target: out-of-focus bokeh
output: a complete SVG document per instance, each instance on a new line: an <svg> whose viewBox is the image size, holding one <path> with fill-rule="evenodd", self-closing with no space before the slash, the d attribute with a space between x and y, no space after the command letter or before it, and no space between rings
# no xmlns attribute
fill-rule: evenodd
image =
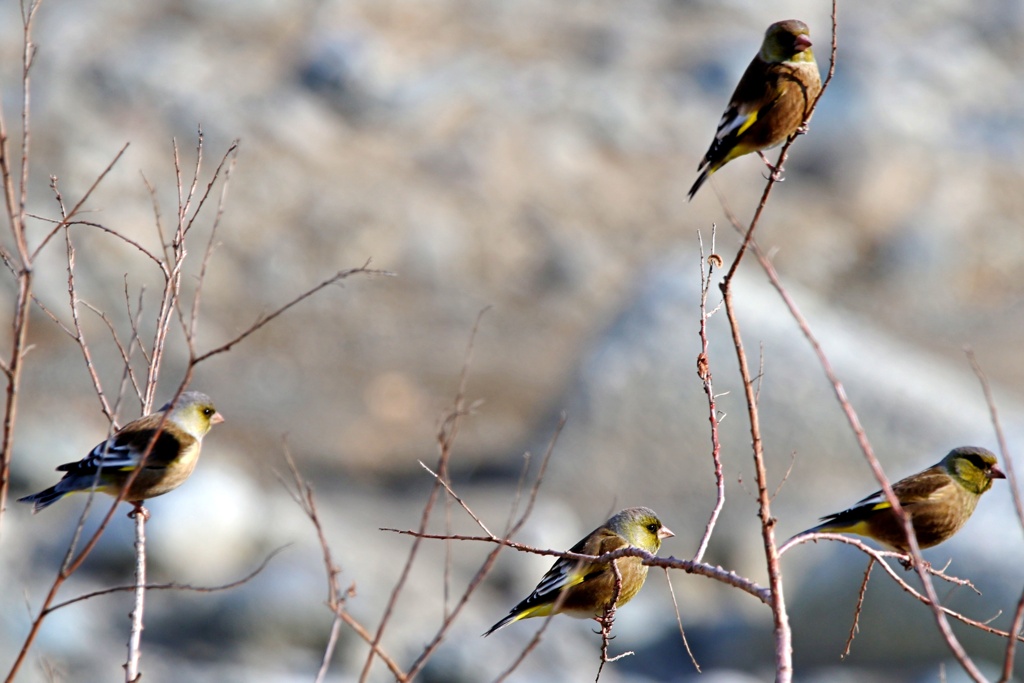
<svg viewBox="0 0 1024 683"><path fill-rule="evenodd" d="M661 553L692 558L715 500L706 400L696 375L700 278L698 234L730 263L738 242L721 202L748 221L764 187L765 166L753 155L733 161L688 204L685 195L733 87L772 21L794 17L808 22L823 75L829 64L829 3L674 0L339 0L323 2L45 0L35 25L29 211L45 218L58 216L49 177L72 205L126 142L129 150L89 200L87 218L158 250L150 182L165 226L173 224L177 203L171 141L190 180L199 125L205 134L201 188L233 139L242 140L202 297L199 350L211 349L334 272L371 262L396 277L354 277L307 300L223 356L201 364L192 387L211 394L228 421L210 433L198 470L184 487L150 505L150 579L211 586L243 576L279 545L291 545L248 585L218 594L150 593L141 667L148 681L311 681L329 633L325 578L314 531L277 479L286 447L312 482L355 617L375 628L411 543L378 527L414 528L430 489L438 424L454 400L474 321L485 307L467 376L466 399L477 406L461 425L450 467L455 489L493 530L504 527L526 454L543 455L562 411L568 417L521 541L564 549L622 506L649 504L676 533ZM929 465L957 445L997 446L984 400L962 348L969 344L992 379L1012 450L1021 437L1024 315L1024 6L1008 0L911 4L865 0L840 6L837 71L806 136L797 141L757 234L839 374L883 464L894 479ZM754 260L746 259L737 295L747 353L763 367L759 398L780 539L877 489L813 352ZM928 612L875 570L850 657L840 660L866 559L849 547L823 543L798 547L783 557L799 681L877 681L960 680ZM54 483L56 465L80 458L107 432L79 350L38 307L33 313L13 472L15 497ZM1021 589L1022 537L1005 481L997 483L963 533L925 556L981 589L939 588L951 608L1006 629ZM675 572L671 578L702 681L756 681L772 677L771 613L750 596ZM745 408L723 312L711 318L711 364L721 412L727 500L707 558L765 585ZM485 640L477 636L531 590L551 560L505 551L427 668L422 681L490 681L512 662L536 626L523 621ZM84 498L71 498L37 516L10 502L0 538L0 669L7 669L60 562ZM100 680L120 676L131 599L125 593L74 605L50 616L18 680ZM645 591L619 614L613 649L637 652L602 673L607 682L686 681L697 675L683 648L662 572L653 572ZM143 341L157 305L158 273L138 251L90 227L75 227L78 297L108 313L127 340L126 289L133 307L144 285ZM426 542L383 643L402 666L410 664L444 618L445 550L453 560L451 593L458 596L490 547ZM599 657L592 625L559 618L512 681L593 681ZM132 524L120 514L97 551L64 589L64 598L132 580ZM19 132L21 30L17 1L0 4L0 90L8 130ZM66 255L59 238L45 250L35 270L38 300L68 321ZM103 321L87 313L84 323L107 393L115 395L123 371ZM332 680L357 680L367 648L344 628ZM993 671L1001 659L1003 640L959 627L968 651ZM175 326L158 402L174 391L187 357ZM188 291L214 215L211 204L196 222ZM0 306L9 319L15 284L0 278ZM454 529L475 532L456 507ZM36 220L31 238L36 244L49 228ZM379 663L370 679L391 678Z"/></svg>

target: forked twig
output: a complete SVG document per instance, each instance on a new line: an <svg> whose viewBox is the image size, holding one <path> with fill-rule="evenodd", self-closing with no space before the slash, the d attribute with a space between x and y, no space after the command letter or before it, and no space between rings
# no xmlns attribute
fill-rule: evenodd
<svg viewBox="0 0 1024 683"><path fill-rule="evenodd" d="M320 546L328 584L328 596L326 604L334 616L315 681L321 683L325 678L336 647L342 622L348 625L366 642L375 649L375 653L383 661L397 681L403 682L408 680L407 674L403 671L394 659L378 645L374 645L372 635L353 617L346 610L347 598L355 594L355 583L343 592L339 578L341 571L340 566L334 561L332 552L318 514L312 485L302 476L287 446L282 451L292 477L290 484L278 473L278 479L314 526Z"/></svg>
<svg viewBox="0 0 1024 683"><path fill-rule="evenodd" d="M439 452L437 470L444 475L461 419L466 414L465 393L475 340L481 318L488 309L484 309L478 315L471 333L465 354L459 383L452 409L447 417L443 420L438 432ZM376 649L382 638L417 557L422 538L415 538L399 577L390 594L359 678L360 683L365 683L369 676L376 653ZM443 488L436 478L422 510L419 529L422 534L426 529L439 493ZM428 646L418 659L419 667L423 665L433 648ZM438 643L446 629L445 625L436 636L433 647ZM413 675L413 664L409 676Z"/></svg>

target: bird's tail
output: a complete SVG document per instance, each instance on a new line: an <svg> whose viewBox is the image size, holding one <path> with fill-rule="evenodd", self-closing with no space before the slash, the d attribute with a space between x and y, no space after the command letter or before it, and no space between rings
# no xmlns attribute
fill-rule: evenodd
<svg viewBox="0 0 1024 683"><path fill-rule="evenodd" d="M512 613L507 616L492 626L492 627L482 634L483 637L488 636L494 632L521 618L521 614Z"/></svg>
<svg viewBox="0 0 1024 683"><path fill-rule="evenodd" d="M64 496L66 491L58 491L56 485L39 492L19 499L18 502L29 503L33 504L33 514L37 513L43 509L51 505Z"/></svg>
<svg viewBox="0 0 1024 683"><path fill-rule="evenodd" d="M546 616L551 614L554 603L545 601L539 604L524 607L522 603L513 608L507 616L492 626L489 630L481 635L485 637L498 630L514 622L525 618ZM529 603L533 595L523 602Z"/></svg>
<svg viewBox="0 0 1024 683"><path fill-rule="evenodd" d="M708 178L711 175L712 169L710 165L704 168L699 175L697 179L689 191L688 196L688 201L691 201L696 193Z"/></svg>

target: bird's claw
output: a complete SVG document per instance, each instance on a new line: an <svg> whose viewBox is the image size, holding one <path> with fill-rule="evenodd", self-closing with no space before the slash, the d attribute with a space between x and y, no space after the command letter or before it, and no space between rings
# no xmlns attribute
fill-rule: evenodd
<svg viewBox="0 0 1024 683"><path fill-rule="evenodd" d="M914 569L914 565L913 558L909 555L899 559L899 564L907 571ZM923 568L927 570L932 566L930 562L922 558L920 561Z"/></svg>
<svg viewBox="0 0 1024 683"><path fill-rule="evenodd" d="M763 176L766 180L770 179L776 182L784 182L783 171L782 166L777 166L771 163L763 152L759 151L757 153L770 171L769 176Z"/></svg>
<svg viewBox="0 0 1024 683"><path fill-rule="evenodd" d="M134 519L141 514L143 521L148 521L150 517L149 511L143 506L142 502L132 502L133 508L127 515L129 518Z"/></svg>

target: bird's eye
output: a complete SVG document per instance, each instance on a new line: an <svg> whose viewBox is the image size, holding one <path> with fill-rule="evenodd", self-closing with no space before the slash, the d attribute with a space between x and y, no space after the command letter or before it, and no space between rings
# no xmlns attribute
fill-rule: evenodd
<svg viewBox="0 0 1024 683"><path fill-rule="evenodd" d="M647 529L650 533L655 534L658 532L659 526L657 523L652 523L647 525Z"/></svg>
<svg viewBox="0 0 1024 683"><path fill-rule="evenodd" d="M203 414L206 416L210 416L214 413L214 409L209 407L207 407L203 409Z"/></svg>

